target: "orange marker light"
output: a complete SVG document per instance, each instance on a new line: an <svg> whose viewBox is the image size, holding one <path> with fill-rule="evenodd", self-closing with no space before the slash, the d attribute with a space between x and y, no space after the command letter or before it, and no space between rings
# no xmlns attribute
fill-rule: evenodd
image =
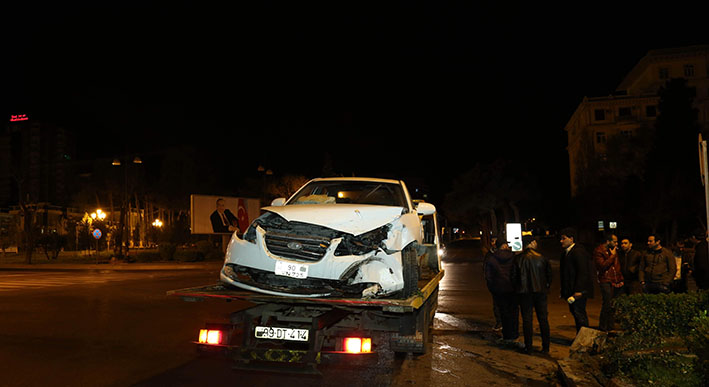
<svg viewBox="0 0 709 387"><path fill-rule="evenodd" d="M364 338L362 341L362 345L361 349L363 353L370 353L372 349L372 345L371 338Z"/></svg>

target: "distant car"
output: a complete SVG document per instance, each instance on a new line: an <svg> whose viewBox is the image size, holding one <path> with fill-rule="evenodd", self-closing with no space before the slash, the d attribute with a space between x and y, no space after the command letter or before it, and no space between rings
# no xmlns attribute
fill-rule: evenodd
<svg viewBox="0 0 709 387"><path fill-rule="evenodd" d="M281 198L274 200L261 216L252 223L241 238L234 234L229 244L220 278L226 284L253 291L277 295L308 297L342 296L375 297L398 294L406 298L418 289L419 262L424 256L440 269L434 207L431 203L414 203L403 181L371 178L322 178L309 181L289 199ZM432 230L434 236L427 236L424 228ZM426 217L433 217L434 222L421 221Z"/></svg>

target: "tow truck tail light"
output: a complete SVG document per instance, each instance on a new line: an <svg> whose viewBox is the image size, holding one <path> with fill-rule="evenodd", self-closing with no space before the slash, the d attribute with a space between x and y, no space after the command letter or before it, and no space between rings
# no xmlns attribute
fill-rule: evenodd
<svg viewBox="0 0 709 387"><path fill-rule="evenodd" d="M221 330L215 330L201 329L199 335L199 343L204 344L214 345L218 345L222 344L222 339L223 335Z"/></svg>
<svg viewBox="0 0 709 387"><path fill-rule="evenodd" d="M370 353L372 349L372 345L371 338L365 338L349 337L344 339L344 348L345 352L350 353Z"/></svg>

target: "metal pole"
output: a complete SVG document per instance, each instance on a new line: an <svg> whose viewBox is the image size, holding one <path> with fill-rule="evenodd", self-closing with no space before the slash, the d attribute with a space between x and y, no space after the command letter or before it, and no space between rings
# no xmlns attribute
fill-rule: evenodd
<svg viewBox="0 0 709 387"><path fill-rule="evenodd" d="M703 173L703 182L705 194L705 205L706 219L707 221L706 226L709 230L709 173L707 155L707 142L702 140L700 135L701 157L702 155L702 165L701 165ZM704 238L706 239L707 235L705 230Z"/></svg>

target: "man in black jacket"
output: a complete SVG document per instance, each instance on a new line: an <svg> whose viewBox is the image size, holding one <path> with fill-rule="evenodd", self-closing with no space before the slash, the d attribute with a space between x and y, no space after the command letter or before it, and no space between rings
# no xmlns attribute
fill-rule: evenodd
<svg viewBox="0 0 709 387"><path fill-rule="evenodd" d="M493 309L493 314L495 318L495 326L493 327L493 331L502 331L502 319L499 305L497 303L495 297L492 297ZM497 238L496 236L491 236L491 243L489 248L487 252L484 257L483 264L483 275L485 275L486 268L487 264L494 254L496 250Z"/></svg>
<svg viewBox="0 0 709 387"><path fill-rule="evenodd" d="M530 353L532 349L533 335L533 311L535 311L539 325L542 341L542 352L548 353L550 345L550 331L548 319L547 295L552 279L552 270L549 260L537 251L537 239L532 239L527 245L523 253L518 256L517 265L517 276L516 281L522 317L524 341L524 353Z"/></svg>
<svg viewBox="0 0 709 387"><path fill-rule="evenodd" d="M571 228L566 228L560 232L561 236L560 242L563 250L561 255L560 266L561 297L569 303L569 309L574 319L577 332L583 327L588 327L589 323L586 311L586 306L588 298L593 298L593 284L591 280L591 272L590 268L591 260L590 254L580 245L576 243L577 235L575 231Z"/></svg>
<svg viewBox="0 0 709 387"><path fill-rule="evenodd" d="M508 342L514 342L519 336L519 308L515 291L514 280L516 276L515 256L509 247L506 241L498 239L496 249L494 253L485 266L485 277L488 288L500 309L502 321L502 327L503 339Z"/></svg>
<svg viewBox="0 0 709 387"><path fill-rule="evenodd" d="M621 268L625 284L623 288L623 293L629 295L636 294L640 294L643 292L638 275L640 261L642 257L642 253L634 248L629 238L622 238L620 246L619 258L621 263Z"/></svg>

